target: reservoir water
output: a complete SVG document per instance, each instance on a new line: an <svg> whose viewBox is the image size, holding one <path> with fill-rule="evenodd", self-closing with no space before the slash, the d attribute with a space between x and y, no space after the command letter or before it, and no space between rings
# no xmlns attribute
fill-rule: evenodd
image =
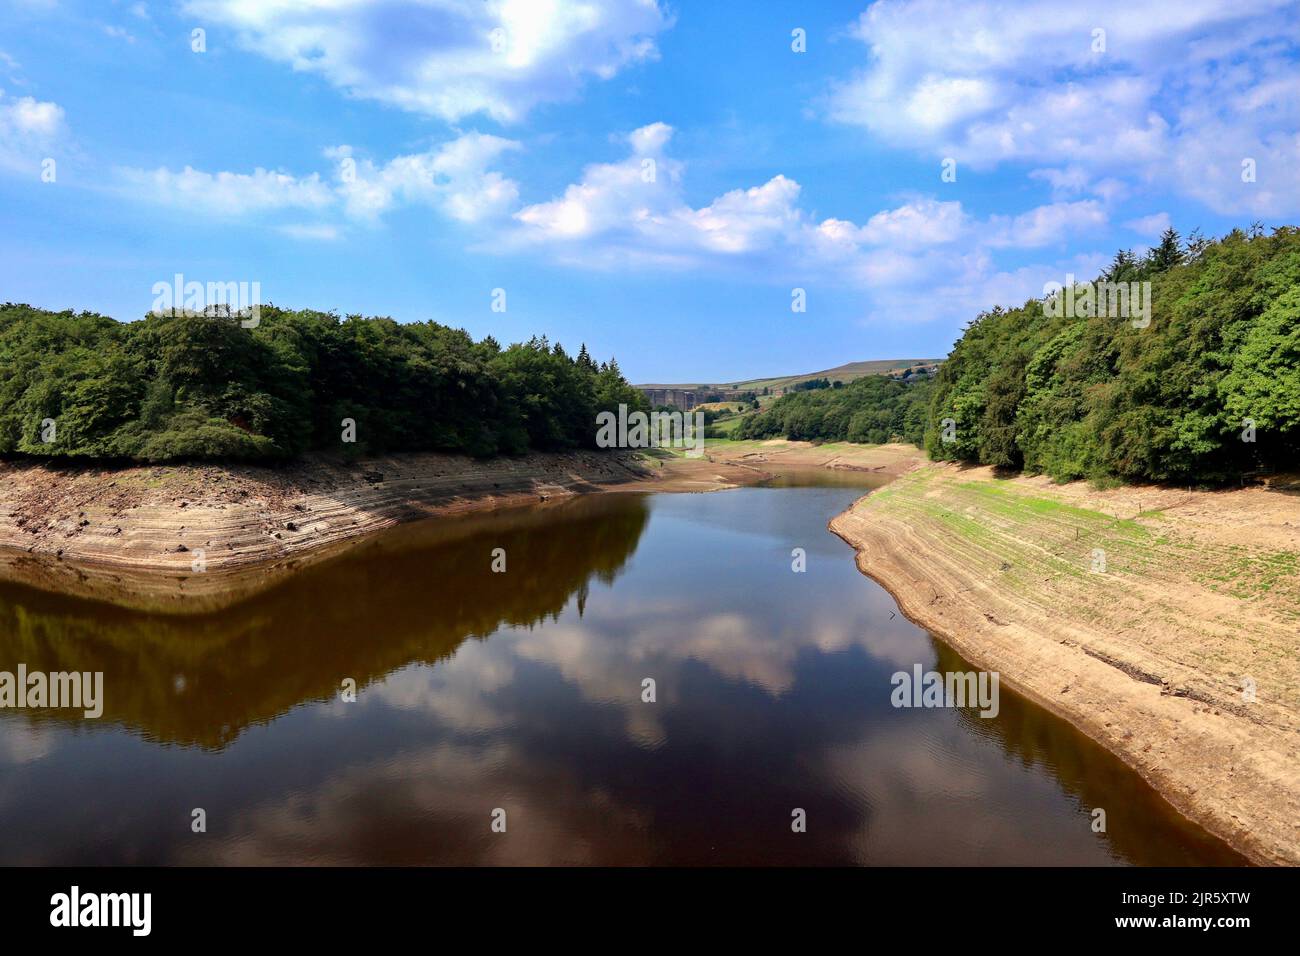
<svg viewBox="0 0 1300 956"><path fill-rule="evenodd" d="M0 710L0 864L1220 864L1243 863L1236 853L1181 817L1129 768L1061 720L1002 687L997 717L962 708L910 709L891 706L891 674L910 670L966 671L974 668L901 615L889 594L857 571L850 548L826 530L826 521L866 491L867 476L819 474L713 494L608 495L394 529L225 612L195 617L148 614L0 585L0 670L103 671L105 713L96 721L65 710ZM493 572L494 549L503 549L506 571ZM791 569L801 548L806 570Z"/></svg>

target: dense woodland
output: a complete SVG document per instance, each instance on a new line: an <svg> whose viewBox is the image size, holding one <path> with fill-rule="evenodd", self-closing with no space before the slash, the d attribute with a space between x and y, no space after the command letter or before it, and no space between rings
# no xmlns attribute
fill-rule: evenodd
<svg viewBox="0 0 1300 956"><path fill-rule="evenodd" d="M1227 482L1247 473L1300 467L1300 229L1286 226L1267 235L1257 227L1210 241L1194 236L1184 243L1171 229L1143 258L1121 251L1098 281L1151 283L1151 322L1140 328L1127 316L1052 316L1041 299L983 313L968 325L934 380L868 376L845 385L816 381L740 421L733 437L879 443L899 439L923 445L935 459L981 463L1069 478ZM183 458L283 459L316 449L362 452L440 450L484 455L594 446L598 411L647 407L613 361L597 365L583 348L575 358L541 338L503 348L490 337L475 343L467 332L439 325L263 307L259 326L245 330L234 317L152 316L126 325L97 314L53 313L11 303L0 307L0 453L165 460ZM356 421L356 444L341 442L343 419ZM54 420L56 440L43 441L42 422Z"/></svg>
<svg viewBox="0 0 1300 956"><path fill-rule="evenodd" d="M1058 479L1097 478L1168 481L1226 481L1257 470L1294 469L1300 462L1300 229L1286 227L1267 235L1256 226L1249 235L1239 229L1212 243L1195 237L1183 244L1172 231L1142 260L1121 251L1101 279L1115 282L1151 281L1151 323L1144 329L1123 318L1048 318L1039 299L1008 311L993 309L970 324L939 371L924 445L933 458L976 462L1048 474ZM955 441L943 442L942 419L955 422ZM1255 441L1244 441L1250 420Z"/></svg>
<svg viewBox="0 0 1300 956"><path fill-rule="evenodd" d="M464 331L429 322L405 324L389 319L262 307L259 324L250 330L233 317L154 315L126 324L98 314L52 313L22 305L0 305L0 453L125 458L152 461L201 458L286 459L317 448L352 453L434 450L464 452L479 456L595 446L596 413L623 404L644 409L644 396L625 381L615 361L597 365L583 348L575 358L543 338L502 348L491 336L477 343ZM343 419L355 421L355 443L343 442ZM54 441L44 441L42 421L54 420Z"/></svg>
<svg viewBox="0 0 1300 956"><path fill-rule="evenodd" d="M1098 281L1151 283L1150 324L1136 328L1130 317L1051 317L1040 298L1010 310L995 308L970 322L934 380L905 385L874 376L836 390L786 395L738 428L738 436L825 440L879 441L895 438L921 443L934 459L966 461L1048 474L1054 478L1224 482L1252 473L1300 467L1300 228L1281 228L1268 235L1257 227L1210 242L1194 235L1184 243L1172 230L1143 258L1122 250ZM944 441L944 419L951 420L950 441Z"/></svg>
<svg viewBox="0 0 1300 956"><path fill-rule="evenodd" d="M796 440L877 443L902 440L920 445L924 442L931 391L928 381L920 380L912 384L884 376L870 374L843 386L795 390L778 399L764 410L745 419L736 430L736 438L761 438L784 437Z"/></svg>

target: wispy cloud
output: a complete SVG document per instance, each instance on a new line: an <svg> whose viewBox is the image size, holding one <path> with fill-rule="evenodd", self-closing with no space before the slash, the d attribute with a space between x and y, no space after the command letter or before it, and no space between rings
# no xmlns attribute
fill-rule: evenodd
<svg viewBox="0 0 1300 956"><path fill-rule="evenodd" d="M307 211L373 224L385 213L402 205L425 205L454 220L465 223L499 219L513 209L518 200L518 184L488 166L503 153L521 148L517 141L471 132L422 153L400 155L382 164L358 156L351 145L332 146L323 153L335 166L327 175L316 171L306 175L258 168L250 173L227 171L207 172L187 166L178 171L162 167L153 170L127 167L117 169L117 188L135 199L201 215L237 219L294 211ZM341 234L338 223L306 225L282 224L279 231L294 238L334 238Z"/></svg>
<svg viewBox="0 0 1300 956"><path fill-rule="evenodd" d="M1165 212L1161 212L1130 220L1124 223L1124 227L1145 238L1155 239L1171 227L1172 223L1169 214Z"/></svg>
<svg viewBox="0 0 1300 956"><path fill-rule="evenodd" d="M339 239L342 233L339 227L329 223L318 223L316 224L290 224L279 226L278 231L292 239L310 241L333 241Z"/></svg>
<svg viewBox="0 0 1300 956"><path fill-rule="evenodd" d="M107 24L102 27L105 34L110 37L121 40L129 44L136 44L136 37L127 30L117 25Z"/></svg>
<svg viewBox="0 0 1300 956"><path fill-rule="evenodd" d="M302 178L282 172L257 168L251 173L220 172L210 173L187 166L178 172L159 167L153 170L123 168L118 170L119 179L125 190L137 198L200 214L232 218L273 210L296 209L322 209L335 201L333 191L316 173Z"/></svg>

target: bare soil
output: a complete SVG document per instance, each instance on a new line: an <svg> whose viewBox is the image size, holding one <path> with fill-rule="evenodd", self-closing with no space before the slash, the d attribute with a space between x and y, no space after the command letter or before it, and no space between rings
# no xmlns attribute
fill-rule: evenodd
<svg viewBox="0 0 1300 956"><path fill-rule="evenodd" d="M908 617L941 637L980 668L999 672L1004 682L1065 718L1133 766L1180 810L1258 862L1296 865L1300 860L1300 580L1300 497L1288 481L1222 492L1143 486L1101 491L1083 483L1058 486L1043 478L1001 478L989 469L927 464L859 501L829 526L857 549L858 568L891 591ZM1122 826L1124 807L1107 807L1109 827Z"/></svg>
<svg viewBox="0 0 1300 956"><path fill-rule="evenodd" d="M0 578L48 590L154 610L204 613L240 600L310 561L319 560L361 536L413 520L551 500L600 491L706 491L752 483L766 476L758 469L657 453L576 452L481 460L442 454L397 455L354 462L313 457L281 468L249 465L177 465L117 467L0 462Z"/></svg>

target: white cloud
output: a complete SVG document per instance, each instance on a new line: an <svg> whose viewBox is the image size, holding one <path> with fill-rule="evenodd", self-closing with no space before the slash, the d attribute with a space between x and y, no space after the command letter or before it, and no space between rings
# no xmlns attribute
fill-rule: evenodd
<svg viewBox="0 0 1300 956"><path fill-rule="evenodd" d="M664 122L655 122L632 132L628 137L628 141L632 147L634 153L639 156L657 156L661 154L673 135L673 128Z"/></svg>
<svg viewBox="0 0 1300 956"><path fill-rule="evenodd" d="M570 185L559 198L525 207L514 215L520 226L514 237L516 244L547 245L564 257L589 264L614 264L628 260L665 264L691 265L706 257L727 258L770 251L796 236L804 220L797 203L801 187L795 182L779 174L760 186L732 190L700 208L692 208L682 199L683 164L664 154L673 131L667 124L655 123L631 132L626 138L631 154L620 162L586 166L581 181Z"/></svg>
<svg viewBox="0 0 1300 956"><path fill-rule="evenodd" d="M1091 177L1088 171L1076 164L1071 164L1061 168L1046 168L1032 170L1029 174L1030 178L1043 180L1049 183L1053 191L1054 196L1065 196L1078 194L1087 189L1091 182Z"/></svg>
<svg viewBox="0 0 1300 956"><path fill-rule="evenodd" d="M1093 238L1108 225L1108 217L1101 203L1092 199L1073 202L1060 202L1038 207L1014 217L992 216L989 224L995 227L986 240L992 247L1036 248L1056 244L1062 245L1080 237Z"/></svg>
<svg viewBox="0 0 1300 956"><path fill-rule="evenodd" d="M626 136L630 154L619 162L592 164L555 199L526 206L515 214L516 230L494 240L490 252L505 249L539 251L564 264L589 269L635 268L697 270L796 285L810 280L863 291L870 316L925 321L967 317L996 304L1017 305L1042 294L1043 285L1073 268L1084 274L1107 257L1076 257L1067 250L1102 237L1110 222L1105 198L1064 199L1013 215L973 216L957 201L916 194L857 223L839 218L817 218L801 204L801 185L780 173L761 185L731 190L696 209L685 198L686 165L668 155L672 128L658 122ZM1008 270L998 265L997 255L1012 250L1048 250L1049 260ZM1078 177L1077 184L1100 196L1104 185ZM1063 189L1072 186L1069 174L1059 177ZM648 159L654 161L652 178L646 175Z"/></svg>
<svg viewBox="0 0 1300 956"><path fill-rule="evenodd" d="M1153 239L1158 238L1171 226L1171 219L1168 213L1164 212L1157 213L1125 222L1123 226L1144 237Z"/></svg>
<svg viewBox="0 0 1300 956"><path fill-rule="evenodd" d="M782 243L791 237L791 231L803 225L803 213L796 206L801 189L798 183L778 174L761 186L733 190L717 198L709 205L697 210L682 209L675 211L672 220L661 224L664 237L680 238L701 248L727 254L742 254L769 249Z"/></svg>
<svg viewBox="0 0 1300 956"><path fill-rule="evenodd" d="M625 265L747 268L751 274L775 280L814 275L849 284L897 285L926 280L941 271L951 275L988 270L988 259L980 250L1061 245L1108 224L1104 204L1093 198L1041 206L1018 216L995 216L980 222L966 213L961 203L919 196L873 215L862 225L835 217L817 221L800 204L801 185L780 173L759 186L732 190L695 209L684 198L685 165L666 154L673 129L658 122L629 134L630 155L620 162L592 164L557 199L526 206L514 215L519 226L508 241L514 247L544 248L561 262L600 269Z"/></svg>
<svg viewBox="0 0 1300 956"><path fill-rule="evenodd" d="M518 185L491 166L521 146L513 140L471 132L421 153L399 156L382 163L358 157L351 145L334 146L324 152L336 165L331 179L257 170L251 174L158 170L122 170L122 181L136 196L180 208L232 217L298 211L315 213L307 222L288 221L274 227L297 240L326 241L340 237L339 218L373 224L395 208L421 204L451 219L476 226L476 251L538 254L576 268L704 270L767 282L812 281L865 290L877 308L917 317L966 315L997 302L1024 301L1062 270L1040 265L1018 273L1001 272L994 258L1001 250L1050 248L1058 255L1079 238L1087 240L1109 224L1106 203L1096 198L1061 200L1014 215L972 216L959 201L918 195L903 198L860 223L838 218L817 218L801 202L801 184L779 172L760 184L732 189L697 207L685 199L686 164L671 155L672 127L659 121L624 135L627 156L616 162L591 164L554 199L520 206ZM908 297L924 297L926 306L908 305Z"/></svg>
<svg viewBox="0 0 1300 956"><path fill-rule="evenodd" d="M150 170L125 168L118 171L125 187L136 197L188 211L233 218L275 210L294 209L320 209L332 204L332 190L315 174L303 177L257 168L250 174L227 172L208 173L187 166L178 173L165 168Z"/></svg>
<svg viewBox="0 0 1300 956"><path fill-rule="evenodd" d="M103 30L105 34L113 38L122 40L130 44L136 43L136 37L124 28L114 25L104 25Z"/></svg>
<svg viewBox="0 0 1300 956"><path fill-rule="evenodd" d="M333 241L340 237L341 233L337 226L326 223L319 223L315 224L289 224L278 227L278 231L287 236L294 239L310 241Z"/></svg>
<svg viewBox="0 0 1300 956"><path fill-rule="evenodd" d="M472 223L503 216L518 200L517 184L487 167L496 158L520 144L496 137L471 132L425 153L399 156L382 165L356 158L352 147L344 145L325 150L325 155L336 162L332 183L318 173L302 176L259 168L250 173L200 171L188 166L181 170L124 168L117 170L120 187L135 198L183 210L234 219L295 210L323 213L338 212L369 223L400 204L425 204L460 222ZM340 233L337 224L288 224L276 228L293 238L323 240L337 238Z"/></svg>
<svg viewBox="0 0 1300 956"><path fill-rule="evenodd" d="M799 184L780 174L761 185L729 191L701 208L693 208L682 199L683 164L664 154L673 129L658 122L637 130L625 137L632 153L620 162L586 166L581 181L568 186L562 196L547 202L527 206L514 214L519 226L511 239L516 246L546 246L559 260L587 266L614 267L627 262L685 268L711 261L719 265L742 258L765 258L781 251L799 252L789 244L797 239L806 220L798 206Z"/></svg>
<svg viewBox="0 0 1300 956"><path fill-rule="evenodd" d="M50 136L57 133L63 121L64 114L62 108L51 102L39 102L30 97L23 97L10 103L8 107L8 120L13 129L19 134L37 136Z"/></svg>
<svg viewBox="0 0 1300 956"><path fill-rule="evenodd" d="M350 146L334 147L326 153L338 161L338 188L349 214L359 218L373 219L399 202L428 204L456 220L471 223L500 216L514 206L518 198L518 184L487 167L505 152L519 149L520 144L503 138L471 132L426 153L399 156L380 167L369 160L356 160Z"/></svg>
<svg viewBox="0 0 1300 956"><path fill-rule="evenodd" d="M1028 174L1030 178L1047 182L1051 187L1053 199L1059 201L1087 193L1097 196L1108 207L1114 206L1128 197L1132 191L1128 185L1114 177L1095 178L1091 172L1075 162L1062 167L1050 167L1031 170Z"/></svg>
<svg viewBox="0 0 1300 956"><path fill-rule="evenodd" d="M970 224L959 202L940 202L932 199L914 202L893 210L882 211L872 216L863 228L863 238L874 244L914 247L935 245L959 240Z"/></svg>
<svg viewBox="0 0 1300 956"><path fill-rule="evenodd" d="M15 98L6 96L0 89L0 167L15 172L29 172L34 178L40 174L40 162L65 139L67 133L64 110L55 103L39 101L29 96Z"/></svg>
<svg viewBox="0 0 1300 956"><path fill-rule="evenodd" d="M886 142L983 169L1005 162L1039 164L1033 174L1050 182L1057 198L1089 191L1110 202L1125 191L1123 181L1170 186L1219 212L1283 216L1300 211L1300 179L1294 172L1300 153L1300 79L1295 64L1300 51L1300 18L1291 0L1193 0L1171 7L1162 0L1107 0L1075 7L1048 0L1003 5L985 0L880 0L864 10L850 32L868 48L864 68L833 86L824 104L831 119L862 126ZM1243 185L1240 175L1243 156L1257 159L1258 182ZM1095 30L1104 30L1105 50L1095 50Z"/></svg>
<svg viewBox="0 0 1300 956"><path fill-rule="evenodd" d="M510 239L517 245L546 245L560 258L588 265L616 265L628 260L666 264L689 264L709 223L693 228L687 222L694 212L681 200L682 163L663 155L673 129L658 122L635 131L626 138L633 154L621 162L586 166L581 181L567 187L563 195L551 201L526 206L514 215L520 226Z"/></svg>
<svg viewBox="0 0 1300 956"><path fill-rule="evenodd" d="M395 0L188 0L185 11L208 22L233 28L242 44L268 58L291 65L295 70L317 73L350 94L454 121L481 112L501 122L517 121L539 104L572 98L588 78L608 79L630 65L657 57L655 37L672 24L668 15L652 0Z"/></svg>

